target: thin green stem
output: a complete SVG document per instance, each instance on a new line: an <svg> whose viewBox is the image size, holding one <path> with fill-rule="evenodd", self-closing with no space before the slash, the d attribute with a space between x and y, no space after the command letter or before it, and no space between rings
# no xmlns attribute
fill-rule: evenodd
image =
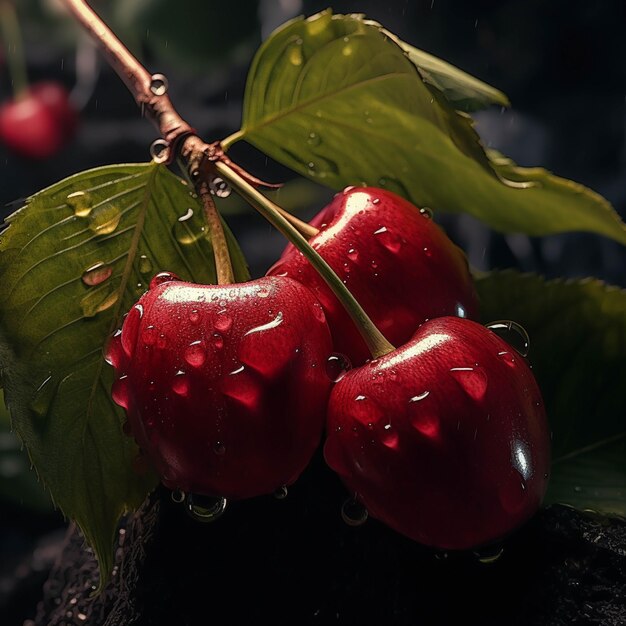
<svg viewBox="0 0 626 626"><path fill-rule="evenodd" d="M28 88L28 81L21 32L16 12L12 2L8 0L0 0L0 28L2 32L2 38L4 43L5 55L14 93L14 97L17 99L24 95Z"/></svg>
<svg viewBox="0 0 626 626"><path fill-rule="evenodd" d="M217 173L227 182L264 217L286 237L311 263L326 282L343 305L361 333L373 357L377 358L395 350L394 346L390 344L376 327L363 309L325 260L312 248L305 237L282 215L275 204L268 199L223 162L216 162L215 166Z"/></svg>
<svg viewBox="0 0 626 626"><path fill-rule="evenodd" d="M200 194L200 198L203 206L205 220L209 229L214 255L217 277L217 283L220 285L231 284L235 282L231 258L220 215L217 209L214 201L208 189L203 189Z"/></svg>

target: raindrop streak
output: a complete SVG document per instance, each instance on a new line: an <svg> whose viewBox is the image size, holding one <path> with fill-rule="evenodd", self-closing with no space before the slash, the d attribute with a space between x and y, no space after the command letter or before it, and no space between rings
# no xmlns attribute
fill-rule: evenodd
<svg viewBox="0 0 626 626"><path fill-rule="evenodd" d="M214 498L193 494L188 494L185 499L186 509L191 518L196 521L206 523L215 521L221 517L226 509L227 505L227 498L220 497Z"/></svg>
<svg viewBox="0 0 626 626"><path fill-rule="evenodd" d="M214 325L215 329L223 333L227 332L232 326L232 319L229 315L222 314L215 320Z"/></svg>
<svg viewBox="0 0 626 626"><path fill-rule="evenodd" d="M85 270L82 276L82 280L85 285L91 286L95 286L100 284L107 280L111 275L113 271L113 267L102 262L98 262Z"/></svg>
<svg viewBox="0 0 626 626"><path fill-rule="evenodd" d="M367 509L359 502L354 498L349 498L344 501L341 510L341 516L344 522L348 525L354 527L360 526L365 523L368 517Z"/></svg>
<svg viewBox="0 0 626 626"><path fill-rule="evenodd" d="M155 74L151 76L150 91L155 95L160 96L166 94L168 89L168 79L162 74Z"/></svg>
<svg viewBox="0 0 626 626"><path fill-rule="evenodd" d="M92 209L89 214L89 229L98 235L106 235L112 233L116 229L120 222L122 214L120 208L112 203L107 202Z"/></svg>
<svg viewBox="0 0 626 626"><path fill-rule="evenodd" d="M75 216L80 217L87 217L91 211L92 200L90 194L82 191L78 191L67 195L66 202L74 211Z"/></svg>
<svg viewBox="0 0 626 626"><path fill-rule="evenodd" d="M280 500L281 500L285 499L288 495L288 489L287 487L283 485L274 491L273 495L275 499Z"/></svg>
<svg viewBox="0 0 626 626"><path fill-rule="evenodd" d="M527 357L529 352L530 340L528 333L521 325L516 322L509 320L499 320L487 324L486 327L493 332L510 345L523 357Z"/></svg>
<svg viewBox="0 0 626 626"><path fill-rule="evenodd" d="M470 367L458 367L450 369L450 373L469 396L475 400L480 400L484 397L488 383L487 374L479 367L474 368Z"/></svg>
<svg viewBox="0 0 626 626"><path fill-rule="evenodd" d="M328 359L326 363L326 373L332 382L337 382L342 379L349 370L352 369L352 365L349 359L345 355L338 353L333 353Z"/></svg>

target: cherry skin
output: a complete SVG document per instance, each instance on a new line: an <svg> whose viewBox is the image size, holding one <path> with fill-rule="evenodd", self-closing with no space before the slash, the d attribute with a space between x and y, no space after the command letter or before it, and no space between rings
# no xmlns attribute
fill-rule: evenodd
<svg viewBox="0 0 626 626"><path fill-rule="evenodd" d="M477 298L464 254L431 219L428 211L421 211L401 197L386 190L366 187L362 188L348 188L335 196L334 200L311 221L312 225L320 228L320 232L309 240L311 244L336 272L379 329L393 345L401 345L409 339L421 323L430 318L451 315L473 318L477 315ZM324 308L333 337L335 350L349 357L354 365L363 364L369 357L367 346L343 307L317 272L294 246L289 245L277 263L268 271L268 275L288 276L301 282L313 291Z"/></svg>
<svg viewBox="0 0 626 626"><path fill-rule="evenodd" d="M538 509L546 490L550 459L550 437L540 392L526 361L494 333L473 321L445 316L425 322L406 345L347 373L334 387L329 403L325 459L373 516L399 532L427 546L445 549L469 549L498 540L523 523Z"/></svg>
<svg viewBox="0 0 626 626"><path fill-rule="evenodd" d="M324 366L333 347L323 311L311 292L293 279L267 277L246 283L220 286L195 284L174 280L174 275L160 274L153 279L150 289L132 309L108 346L107 361L116 368L113 399L127 410L129 430L168 488L210 496L241 499L270 493L294 482L307 465L322 436L330 385Z"/></svg>
<svg viewBox="0 0 626 626"><path fill-rule="evenodd" d="M77 115L69 101L67 92L64 87L56 83L48 81L33 85L17 99L4 102L0 107L0 141L4 142L13 152L27 158L41 160L49 158L57 154L64 144L72 135L76 127Z"/></svg>

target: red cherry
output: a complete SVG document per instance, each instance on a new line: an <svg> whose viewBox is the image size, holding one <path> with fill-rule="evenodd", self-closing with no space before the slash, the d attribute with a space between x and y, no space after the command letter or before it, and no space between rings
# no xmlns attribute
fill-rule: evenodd
<svg viewBox="0 0 626 626"><path fill-rule="evenodd" d="M0 106L0 140L16 153L31 159L46 159L56 154L62 147L65 141L73 134L76 124L76 113L69 102L66 90L60 85L49 81L31 86L28 91L15 100L7 101Z"/></svg>
<svg viewBox="0 0 626 626"><path fill-rule="evenodd" d="M311 244L336 272L387 339L396 346L405 343L421 323L430 318L451 315L473 318L477 313L477 299L464 254L430 218L430 212L418 209L402 198L388 191L374 188L347 188L313 219L312 224L322 229L310 240ZM278 262L268 271L268 275L288 276L301 282L314 292L325 310L336 350L346 355L357 365L370 358L367 347L345 310L323 280L301 253L289 244Z"/></svg>
<svg viewBox="0 0 626 626"><path fill-rule="evenodd" d="M66 140L72 137L76 129L79 115L69 99L69 93L63 85L52 81L44 81L31 86L30 91L32 95L45 105L52 113L62 126L63 134Z"/></svg>
<svg viewBox="0 0 626 626"><path fill-rule="evenodd" d="M157 281L129 312L121 331L112 338L106 359L116 368L117 378L113 386L113 398L127 410L130 428L141 448L150 459L167 487L197 494L238 499L270 493L295 481L307 464L320 441L331 382L324 369L331 350L331 338L321 307L309 290L291 279L268 277L246 283L221 286L199 285L173 280Z"/></svg>
<svg viewBox="0 0 626 626"><path fill-rule="evenodd" d="M351 370L333 387L328 412L328 435L324 451L326 460L372 515L399 532L423 544L444 549L466 549L495 541L520 525L537 510L545 493L550 461L549 433L539 389L525 360L493 332L472 321L445 316L425 322L406 345L355 370Z"/></svg>

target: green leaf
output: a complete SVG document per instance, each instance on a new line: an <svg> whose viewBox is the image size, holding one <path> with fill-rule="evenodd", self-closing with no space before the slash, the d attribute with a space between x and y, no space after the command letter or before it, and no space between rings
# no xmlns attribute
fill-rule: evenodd
<svg viewBox="0 0 626 626"><path fill-rule="evenodd" d="M498 230L538 235L577 230L596 232L626 244L626 227L605 199L586 188L554 176L541 169L522 169L483 149L469 117L455 110L446 99L446 92L426 83L405 52L379 25L355 15L343 16L326 11L310 18L293 20L274 33L259 49L248 74L241 130L223 141L225 149L242 138L290 168L333 189L362 184L385 187L420 205L447 212L467 212Z"/></svg>
<svg viewBox="0 0 626 626"><path fill-rule="evenodd" d="M131 467L137 451L132 440L122 432L123 412L110 398L113 370L103 361L102 348L110 334L121 325L122 316L145 290L152 275L167 268L187 280L214 282L215 273L211 242L206 238L200 205L186 183L155 163L101 167L72 176L31 197L25 206L7 219L8 226L0 236L0 278L4 290L0 306L0 371L14 427L25 444L35 468L57 504L67 516L77 521L99 558L103 581L111 570L114 529L122 512L137 507L156 483L154 475L139 476ZM245 262L230 235L238 280L246 280Z"/></svg>
<svg viewBox="0 0 626 626"><path fill-rule="evenodd" d="M50 511L52 507L50 497L46 494L38 483L35 472L31 470L26 456L22 450L22 445L19 439L11 429L9 413L4 404L3 391L0 389L0 500L10 502L27 508L39 513Z"/></svg>
<svg viewBox="0 0 626 626"><path fill-rule="evenodd" d="M417 68L424 81L442 92L450 104L456 109L466 112L471 112L483 109L493 105L509 108L510 104L508 97L502 92L441 59L412 46L401 40L385 29L384 32L404 50L410 60Z"/></svg>
<svg viewBox="0 0 626 626"><path fill-rule="evenodd" d="M477 279L483 320L511 319L522 324L531 336L530 359L543 394L553 435L553 470L546 503L560 502L581 508L590 508L606 513L626 515L626 319L626 290L608 286L595 279L574 281L550 280L505 270Z"/></svg>

